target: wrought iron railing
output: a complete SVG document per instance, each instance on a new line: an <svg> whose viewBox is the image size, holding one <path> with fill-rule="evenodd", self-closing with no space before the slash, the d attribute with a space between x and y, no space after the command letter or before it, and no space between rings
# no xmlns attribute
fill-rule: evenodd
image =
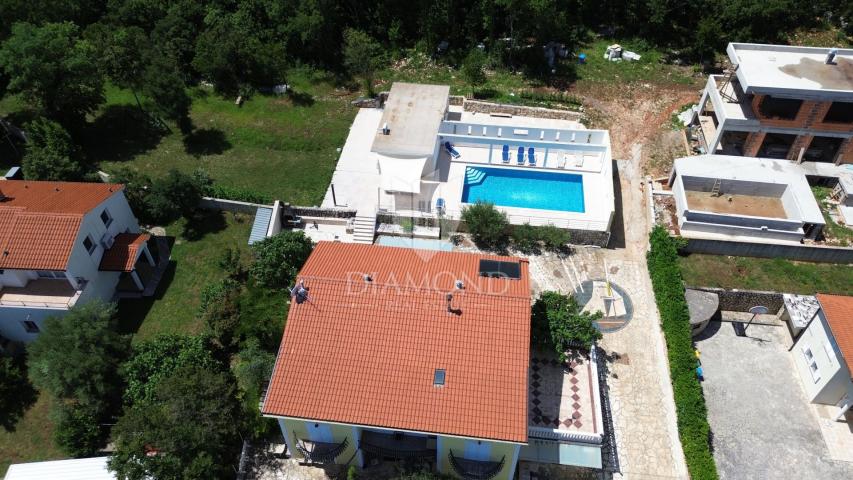
<svg viewBox="0 0 853 480"><path fill-rule="evenodd" d="M297 438L295 431L293 436L297 439L295 447L298 452L304 457L307 462L321 464L332 463L339 455L345 451L348 446L348 437L339 443L319 442L311 441Z"/></svg>
<svg viewBox="0 0 853 480"><path fill-rule="evenodd" d="M468 480L489 480L495 477L502 471L505 461L505 455L498 461L487 461L473 460L456 457L451 449L448 456L452 469L462 478Z"/></svg>

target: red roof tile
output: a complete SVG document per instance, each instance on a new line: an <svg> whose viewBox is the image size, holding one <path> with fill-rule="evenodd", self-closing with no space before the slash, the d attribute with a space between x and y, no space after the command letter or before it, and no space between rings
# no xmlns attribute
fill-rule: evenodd
<svg viewBox="0 0 853 480"><path fill-rule="evenodd" d="M522 259L447 252L429 252L396 247L320 242L298 276L309 290L309 301L291 305L280 350L262 413L272 415L523 443L527 441L527 371L529 359L530 297L527 262ZM480 259L520 262L522 278L514 280L479 277L478 272ZM432 385L435 369L446 370L446 383L442 388ZM460 313L447 313L446 293L453 292L452 307ZM464 290L453 289L457 278L465 281ZM364 281L364 274L370 275L371 282Z"/></svg>
<svg viewBox="0 0 853 480"><path fill-rule="evenodd" d="M817 294L816 296L820 304L832 332L834 338L840 349L849 370L853 373L853 297L837 295Z"/></svg>
<svg viewBox="0 0 853 480"><path fill-rule="evenodd" d="M129 272L133 271L140 249L149 239L151 235L145 234L122 233L117 235L111 248L105 251L99 266L99 270L104 271L116 271Z"/></svg>
<svg viewBox="0 0 853 480"><path fill-rule="evenodd" d="M111 184L60 182L42 182L9 180L0 182L0 249L0 268L16 269L65 270L71 252L78 235L80 224L84 215L115 193L123 189L123 185Z"/></svg>

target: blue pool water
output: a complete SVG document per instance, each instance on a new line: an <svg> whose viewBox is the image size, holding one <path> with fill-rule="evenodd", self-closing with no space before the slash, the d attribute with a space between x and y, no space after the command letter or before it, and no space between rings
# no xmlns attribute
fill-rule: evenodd
<svg viewBox="0 0 853 480"><path fill-rule="evenodd" d="M489 202L499 206L577 212L585 212L582 176L574 174L555 173L543 171L499 168L466 167L465 181L461 201L465 203L474 203L478 201Z"/></svg>
<svg viewBox="0 0 853 480"><path fill-rule="evenodd" d="M450 242L434 239L424 239L416 238L381 235L378 238L376 243L380 245L410 248L425 250L452 251L453 246Z"/></svg>

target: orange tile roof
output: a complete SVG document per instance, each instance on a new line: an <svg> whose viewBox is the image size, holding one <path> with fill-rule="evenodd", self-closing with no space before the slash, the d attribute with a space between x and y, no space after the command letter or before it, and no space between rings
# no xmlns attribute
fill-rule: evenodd
<svg viewBox="0 0 853 480"><path fill-rule="evenodd" d="M104 271L116 271L129 272L133 271L140 249L149 239L151 235L145 234L122 233L117 235L111 248L105 251L99 266L99 270Z"/></svg>
<svg viewBox="0 0 853 480"><path fill-rule="evenodd" d="M0 182L0 251L0 269L65 270L84 215L115 193L123 189L122 185L112 184L61 182L43 182L10 180Z"/></svg>
<svg viewBox="0 0 853 480"><path fill-rule="evenodd" d="M853 297L837 295L817 294L816 296L820 304L832 332L834 338L840 349L849 370L853 373Z"/></svg>
<svg viewBox="0 0 853 480"><path fill-rule="evenodd" d="M530 330L530 292L527 261L515 258L417 250L384 246L320 242L298 276L309 290L309 300L301 304L292 301L281 345L262 413L269 415L524 443L527 439L527 376ZM478 272L480 259L520 262L521 278L516 280L479 277ZM445 387L433 386L435 369L446 370ZM446 293L453 292L452 307L460 313L447 313ZM464 289L454 290L456 279L464 280ZM364 274L370 275L371 282L364 281Z"/></svg>

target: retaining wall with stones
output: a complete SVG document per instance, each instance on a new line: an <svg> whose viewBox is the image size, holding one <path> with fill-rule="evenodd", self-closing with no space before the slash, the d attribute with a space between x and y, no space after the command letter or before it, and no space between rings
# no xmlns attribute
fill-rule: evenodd
<svg viewBox="0 0 853 480"><path fill-rule="evenodd" d="M454 106L463 106L465 101L466 100L464 96L455 95L451 95L450 97L449 95L449 105Z"/></svg>
<svg viewBox="0 0 853 480"><path fill-rule="evenodd" d="M357 211L353 209L341 208L328 208L316 207L292 206L288 204L283 204L282 209L284 215L332 218L352 218L356 216Z"/></svg>
<svg viewBox="0 0 853 480"><path fill-rule="evenodd" d="M567 229L571 235L569 243L573 245L588 245L606 248L609 243L610 237L611 236L610 232L606 232L586 230Z"/></svg>
<svg viewBox="0 0 853 480"><path fill-rule="evenodd" d="M273 205L267 205L231 200L209 197L203 197L199 205L199 208L210 210L216 210L254 214L258 207L273 208Z"/></svg>
<svg viewBox="0 0 853 480"><path fill-rule="evenodd" d="M784 306L782 293L767 291L737 290L737 289L728 290L720 288L708 287L695 287L689 286L690 289L715 293L719 296L719 306L720 310L741 312L748 312L751 307L758 306L764 306L768 308L771 313L776 313Z"/></svg>
<svg viewBox="0 0 853 480"><path fill-rule="evenodd" d="M785 245L702 239L687 239L687 245L681 249L685 252L733 256L741 256L767 258L784 258L793 260L828 263L849 264L853 263L853 248L824 246L802 245Z"/></svg>
<svg viewBox="0 0 853 480"><path fill-rule="evenodd" d="M580 121L582 114L574 111L550 109L539 107L533 107L517 105L503 104L471 100L465 100L463 107L465 111L477 113L489 114L496 113L501 114L539 118L556 119L574 121Z"/></svg>

